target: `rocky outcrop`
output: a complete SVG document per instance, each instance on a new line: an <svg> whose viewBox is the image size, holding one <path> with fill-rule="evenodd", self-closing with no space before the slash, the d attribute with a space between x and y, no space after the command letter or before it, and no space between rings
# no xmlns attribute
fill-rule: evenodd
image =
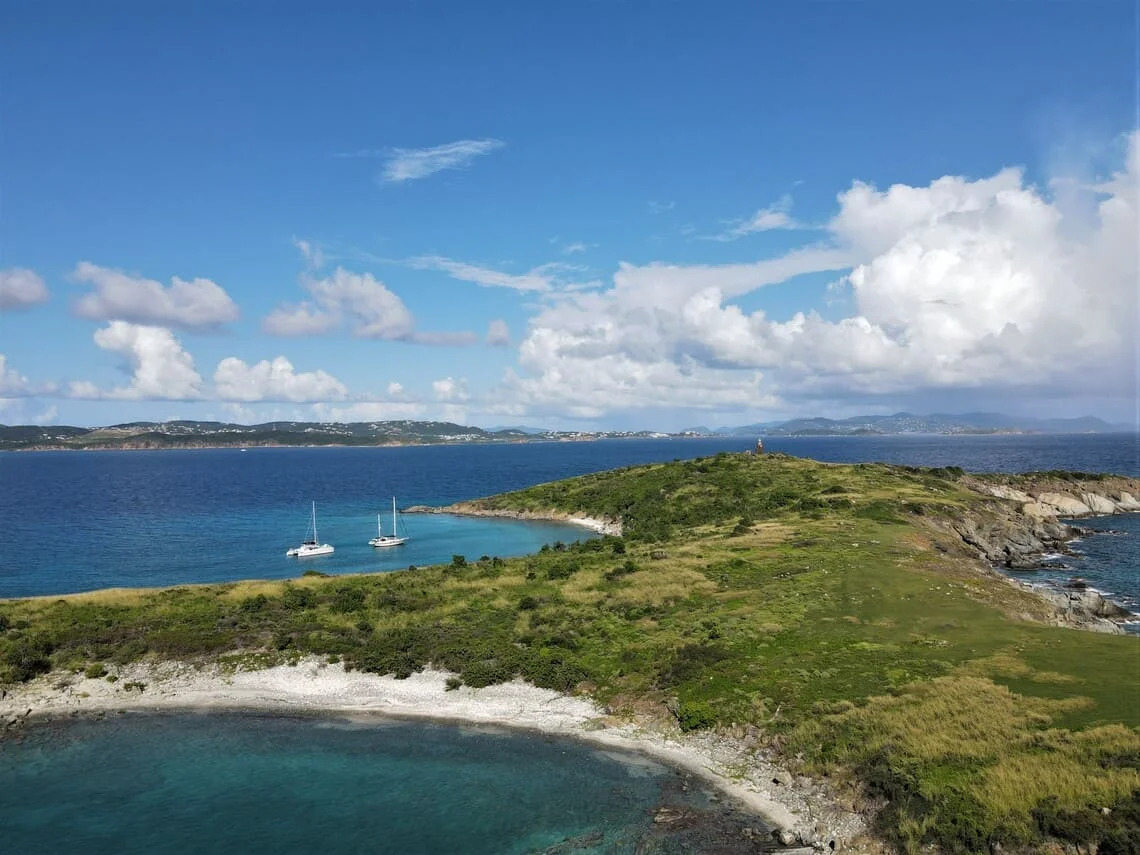
<svg viewBox="0 0 1140 855"><path fill-rule="evenodd" d="M1136 498L1136 493L1140 488L1140 480L1115 477L1081 479L1046 476L1036 479L1031 476L1012 476L1015 484L968 483L973 488L997 498L1021 504L1023 514L1041 519L1052 516L1077 517L1092 515L1109 515L1122 512L1140 512L1140 502Z"/></svg>
<svg viewBox="0 0 1140 855"><path fill-rule="evenodd" d="M1054 508L1058 514L1066 516L1080 516L1092 514L1091 508L1082 501L1068 494L1051 492L1040 493L1037 499L1038 503Z"/></svg>
<svg viewBox="0 0 1140 855"><path fill-rule="evenodd" d="M1127 610L1105 598L1097 591L1086 589L1068 589L1061 590L1039 587L1034 589L1036 593L1053 604L1063 622L1073 624L1087 630L1112 634L1124 634L1124 629L1113 621L1128 619L1134 616Z"/></svg>
<svg viewBox="0 0 1140 855"><path fill-rule="evenodd" d="M1130 493L1126 491L1121 491L1117 504L1118 510L1129 512L1140 512L1140 502Z"/></svg>
<svg viewBox="0 0 1140 855"><path fill-rule="evenodd" d="M581 513L568 513L551 509L544 511L528 511L500 508L485 508L470 502L461 502L449 506L439 507L420 505L411 506L403 510L405 514L427 513L432 514L449 514L463 516L505 518L526 521L562 522L584 526L600 534L622 536L622 523L621 519L603 518L593 518Z"/></svg>
<svg viewBox="0 0 1140 855"><path fill-rule="evenodd" d="M990 563L1011 569L1031 569L1037 566L1039 557L1046 552L1064 551L1066 541L1081 534L1081 530L1058 521L1055 514L1039 516L1001 511L984 515L967 515L952 522L952 528L965 543L972 547Z"/></svg>

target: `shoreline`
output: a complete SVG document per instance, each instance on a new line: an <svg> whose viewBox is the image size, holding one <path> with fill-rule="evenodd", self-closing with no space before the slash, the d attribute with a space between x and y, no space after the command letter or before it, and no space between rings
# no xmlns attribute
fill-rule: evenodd
<svg viewBox="0 0 1140 855"><path fill-rule="evenodd" d="M346 671L343 666L310 655L293 664L229 672L217 666L173 662L139 663L116 669L117 682L58 671L7 689L0 698L0 740L18 734L23 724L126 712L260 713L343 718L363 722L384 718L506 728L583 741L601 749L640 754L695 775L771 827L773 835L787 845L847 846L867 832L862 816L837 803L818 783L795 777L738 740L706 732L680 734L614 718L590 699L566 696L517 681L480 688L446 689L447 672L429 670L413 673L409 679Z"/></svg>
<svg viewBox="0 0 1140 855"><path fill-rule="evenodd" d="M446 506L415 505L404 509L403 514L435 514L472 517L513 519L523 521L565 523L582 526L602 535L622 536L623 531L622 520L616 519L591 517L583 513L570 513L551 509L543 511L524 511L509 509L489 509L478 507L476 502L463 501Z"/></svg>

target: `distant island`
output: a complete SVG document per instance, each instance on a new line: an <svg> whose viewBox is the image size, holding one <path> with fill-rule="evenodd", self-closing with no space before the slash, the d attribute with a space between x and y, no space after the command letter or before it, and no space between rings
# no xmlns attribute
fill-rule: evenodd
<svg viewBox="0 0 1140 855"><path fill-rule="evenodd" d="M480 443L560 442L626 438L865 436L882 436L912 434L962 435L981 434L1057 434L1133 432L1134 426L1110 423L1094 417L1037 419L990 413L917 415L900 413L889 415L856 416L839 420L817 417L713 429L701 425L676 432L616 430L572 431L516 426L484 428L447 422L402 420L342 423L279 421L250 425L209 421L133 422L101 427L0 425L0 450L86 450L298 446L381 446Z"/></svg>

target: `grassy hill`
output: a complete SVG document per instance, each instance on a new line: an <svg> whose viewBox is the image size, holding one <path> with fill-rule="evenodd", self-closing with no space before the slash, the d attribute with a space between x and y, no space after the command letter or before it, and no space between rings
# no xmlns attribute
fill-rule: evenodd
<svg viewBox="0 0 1140 855"><path fill-rule="evenodd" d="M477 687L521 676L542 687L588 692L619 716L674 718L682 729L754 725L789 764L849 787L878 810L881 833L908 851L933 843L949 851L983 851L993 844L1030 848L1047 838L1100 845L1100 852L1135 852L1140 838L1140 638L1079 632L1027 619L1049 617L1049 606L980 565L946 523L964 514L984 514L995 501L972 490L960 470L825 464L783 456L725 455L589 475L469 503L477 508L580 513L623 520L625 535L552 546L526 558L456 556L451 565L380 575L243 583L0 602L0 678L19 681L53 668L79 669L148 657L269 663L310 652L335 657L358 669L403 676L432 662Z"/></svg>

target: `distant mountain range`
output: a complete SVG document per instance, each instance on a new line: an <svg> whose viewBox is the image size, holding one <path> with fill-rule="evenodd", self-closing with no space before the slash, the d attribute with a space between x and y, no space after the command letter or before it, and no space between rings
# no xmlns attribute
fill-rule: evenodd
<svg viewBox="0 0 1140 855"><path fill-rule="evenodd" d="M732 436L823 436L925 434L978 434L1025 433L1058 434L1134 432L1135 428L1129 425L1112 424L1095 417L1037 419L992 413L942 414L918 415L903 412L890 415L856 416L839 420L817 417L724 428L717 432Z"/></svg>
<svg viewBox="0 0 1140 855"><path fill-rule="evenodd" d="M1133 426L1111 424L1094 417L1063 419L1034 419L990 413L916 415L901 413L887 416L858 416L840 420L812 418L712 429L703 425L672 433L649 431L555 431L522 426L509 426L486 429L447 422L405 420L345 423L325 423L284 421L250 425L205 421L136 422L93 428L66 426L0 425L0 450L65 449L140 449L163 448L350 445L354 446L413 445L479 442L575 441L611 438L654 438L707 436L771 437L782 436L842 436L910 434L1092 433L1132 432Z"/></svg>
<svg viewBox="0 0 1140 855"><path fill-rule="evenodd" d="M354 446L409 445L475 442L567 441L627 437L662 437L668 434L644 431L573 432L517 428L485 429L446 422L400 420L350 423L275 422L254 425L245 425L207 421L133 422L104 427L89 428L66 426L0 426L0 450L69 449L143 449L166 448L349 445Z"/></svg>

